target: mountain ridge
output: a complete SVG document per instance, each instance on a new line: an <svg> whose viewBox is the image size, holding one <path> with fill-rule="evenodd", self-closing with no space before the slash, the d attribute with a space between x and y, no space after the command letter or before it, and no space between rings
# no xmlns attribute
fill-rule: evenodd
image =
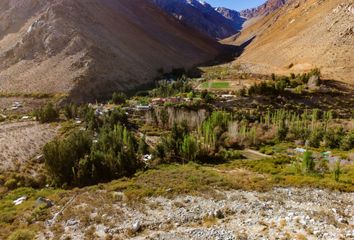
<svg viewBox="0 0 354 240"><path fill-rule="evenodd" d="M264 15L266 15L276 10L285 5L286 2L290 0L267 0L265 3L257 7L243 10L240 12L241 16L247 19L248 19L261 16Z"/></svg>
<svg viewBox="0 0 354 240"><path fill-rule="evenodd" d="M233 13L233 15L225 16L222 14L225 12L220 12L209 4L205 2L194 0L153 0L154 3L162 9L180 21L187 25L196 29L202 33L211 37L218 40L228 37L240 31L242 27L244 20L240 15L234 14L237 12L232 10L227 9L228 11Z"/></svg>

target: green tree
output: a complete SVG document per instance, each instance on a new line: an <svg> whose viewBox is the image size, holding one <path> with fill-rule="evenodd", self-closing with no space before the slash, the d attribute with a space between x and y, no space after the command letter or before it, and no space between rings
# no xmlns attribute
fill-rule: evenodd
<svg viewBox="0 0 354 240"><path fill-rule="evenodd" d="M285 123L285 120L281 120L277 129L277 133L276 137L278 142L282 142L281 141L285 140L286 137L288 132L288 128Z"/></svg>
<svg viewBox="0 0 354 240"><path fill-rule="evenodd" d="M343 138L341 142L340 147L340 148L345 151L348 151L354 148L354 130L352 130L344 137Z"/></svg>
<svg viewBox="0 0 354 240"><path fill-rule="evenodd" d="M169 120L169 114L167 110L168 109L163 108L162 110L161 108L160 115L160 119L163 126L164 127L166 128Z"/></svg>
<svg viewBox="0 0 354 240"><path fill-rule="evenodd" d="M85 155L89 154L92 143L92 138L90 133L82 131L75 131L69 135L66 139L57 139L45 145L43 150L45 161L45 165L48 172L52 178L55 185L60 186L64 184L72 185L74 184L76 168L80 160L85 157Z"/></svg>
<svg viewBox="0 0 354 240"><path fill-rule="evenodd" d="M140 138L138 146L138 153L142 155L147 154L149 151L149 147L147 143L146 142L146 137L145 135L141 138Z"/></svg>
<svg viewBox="0 0 354 240"><path fill-rule="evenodd" d="M305 153L304 151L302 163L304 172L309 173L313 171L315 166L313 156L312 158L312 153L313 152L307 151Z"/></svg>
<svg viewBox="0 0 354 240"><path fill-rule="evenodd" d="M188 163L190 161L195 161L198 153L198 145L196 139L191 135L186 135L183 140L182 146L181 149L183 159L186 159Z"/></svg>
<svg viewBox="0 0 354 240"><path fill-rule="evenodd" d="M339 159L338 161L336 161L334 170L333 172L335 181L338 182L340 177L341 172L340 161Z"/></svg>

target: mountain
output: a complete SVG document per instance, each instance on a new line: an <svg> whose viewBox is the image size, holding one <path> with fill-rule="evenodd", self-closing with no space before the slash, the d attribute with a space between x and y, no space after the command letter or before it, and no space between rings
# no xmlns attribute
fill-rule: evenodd
<svg viewBox="0 0 354 240"><path fill-rule="evenodd" d="M284 5L288 0L268 0L263 4L258 7L241 11L241 16L247 19L264 15L266 15L276 10Z"/></svg>
<svg viewBox="0 0 354 240"><path fill-rule="evenodd" d="M242 66L247 71L262 73L266 74L275 73L284 74L305 72L313 68L319 68L325 78L339 80L350 83L354 83L354 50L353 46L354 38L354 5L352 1L344 0L333 0L329 1L315 0L291 0L281 8L266 16L259 19L246 27L241 34L223 42L236 45L248 45L242 54L234 63Z"/></svg>
<svg viewBox="0 0 354 240"><path fill-rule="evenodd" d="M0 93L66 93L76 101L92 100L105 96L115 90L130 90L143 85L149 84L157 75L158 69L169 71L173 68L188 68L214 58L220 52L220 45L189 27L183 25L174 18L163 12L149 1L143 0L32 0L1 0L0 5Z"/></svg>
<svg viewBox="0 0 354 240"><path fill-rule="evenodd" d="M240 12L226 8L222 7L219 7L215 9L215 10L225 17L225 18L231 20L234 25L237 29L241 30L244 22L247 20L241 16Z"/></svg>
<svg viewBox="0 0 354 240"><path fill-rule="evenodd" d="M203 33L215 39L222 39L230 36L236 33L241 29L244 19L238 15L230 10L230 16L226 17L222 14L221 14L209 4L205 2L196 0L153 0L160 8L172 15L179 20L185 24L189 26L193 27Z"/></svg>

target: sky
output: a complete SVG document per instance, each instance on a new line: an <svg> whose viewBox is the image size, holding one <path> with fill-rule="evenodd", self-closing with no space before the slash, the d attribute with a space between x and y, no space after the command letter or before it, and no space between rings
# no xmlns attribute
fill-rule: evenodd
<svg viewBox="0 0 354 240"><path fill-rule="evenodd" d="M264 0L206 0L206 2L207 2L214 7L225 7L230 9L239 10L256 7L264 3L266 1Z"/></svg>

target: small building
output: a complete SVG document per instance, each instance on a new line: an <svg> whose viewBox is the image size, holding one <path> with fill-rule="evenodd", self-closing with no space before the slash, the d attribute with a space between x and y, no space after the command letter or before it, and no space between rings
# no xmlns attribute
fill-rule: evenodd
<svg viewBox="0 0 354 240"><path fill-rule="evenodd" d="M144 105L140 104L136 106L136 110L141 111L147 111L151 109L151 106L149 105Z"/></svg>

